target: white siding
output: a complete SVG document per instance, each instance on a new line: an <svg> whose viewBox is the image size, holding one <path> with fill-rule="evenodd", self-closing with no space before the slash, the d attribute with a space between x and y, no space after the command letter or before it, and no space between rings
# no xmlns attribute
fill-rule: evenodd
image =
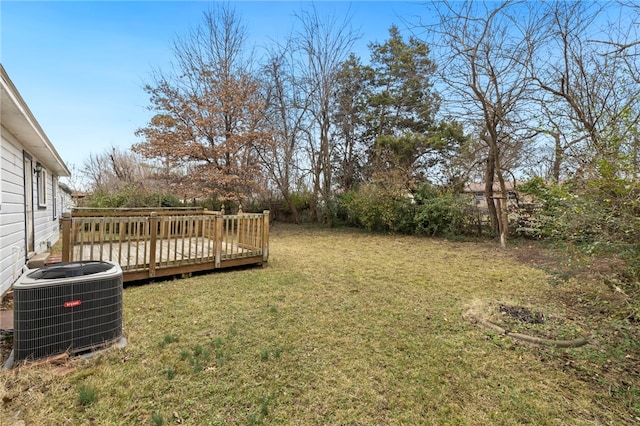
<svg viewBox="0 0 640 426"><path fill-rule="evenodd" d="M17 142L6 130L2 128L0 170L0 186L2 193L0 209L0 294L7 290L19 276L26 259L25 246L25 225L23 167L23 153Z"/></svg>
<svg viewBox="0 0 640 426"><path fill-rule="evenodd" d="M59 222L53 219L54 214L53 211L54 206L53 198L52 181L50 173L47 170L46 177L46 206L43 207L38 204L34 205L35 241L35 252L38 253L45 251L51 247L59 238Z"/></svg>
<svg viewBox="0 0 640 426"><path fill-rule="evenodd" d="M2 135L0 187L2 192L0 211L0 294L4 294L19 277L27 257L26 251L25 232L24 180L23 169L24 160L23 151L20 145L13 136L3 129ZM40 206L37 199L38 181L35 175L33 180L34 206L34 253L40 253L49 249L59 239L59 220L54 218L53 181L51 174L46 172L46 206ZM38 159L32 156L34 165Z"/></svg>

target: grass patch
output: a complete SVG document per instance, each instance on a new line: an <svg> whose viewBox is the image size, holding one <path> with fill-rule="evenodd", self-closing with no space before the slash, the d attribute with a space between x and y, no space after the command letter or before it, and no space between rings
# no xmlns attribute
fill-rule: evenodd
<svg viewBox="0 0 640 426"><path fill-rule="evenodd" d="M85 407L93 404L97 401L98 397L98 392L96 388L92 386L86 385L81 385L78 392L78 404Z"/></svg>
<svg viewBox="0 0 640 426"><path fill-rule="evenodd" d="M263 361L267 361L269 358L269 351L268 349L264 349L261 353L260 359Z"/></svg>
<svg viewBox="0 0 640 426"><path fill-rule="evenodd" d="M166 369L166 373L167 377L170 381L172 379L176 376L176 372L175 369L171 368L167 368L169 369Z"/></svg>
<svg viewBox="0 0 640 426"><path fill-rule="evenodd" d="M126 288L124 299L125 332L130 344L89 360L73 359L68 362L73 371L60 377L55 366L41 366L0 373L1 418L19 418L27 424L310 424L632 424L640 420L640 352L637 326L613 315L616 304L627 304L605 287L570 279L552 286L546 272L518 261L513 252L501 250L493 244L371 234L350 230L325 230L276 224L273 228L268 267L244 269ZM593 343L581 348L569 349L535 346L489 332L464 319L464 314L475 301L488 317L521 331L568 338L577 333L589 332ZM499 306L522 307L544 319L540 324L516 321L502 315ZM89 382L97 394L90 404L73 404L75 383Z"/></svg>
<svg viewBox="0 0 640 426"><path fill-rule="evenodd" d="M177 342L177 338L174 336L166 333L163 339L159 344L160 349L161 348L164 348L166 345Z"/></svg>
<svg viewBox="0 0 640 426"><path fill-rule="evenodd" d="M151 415L151 423L155 426L163 426L164 424L164 418L161 414L155 413Z"/></svg>

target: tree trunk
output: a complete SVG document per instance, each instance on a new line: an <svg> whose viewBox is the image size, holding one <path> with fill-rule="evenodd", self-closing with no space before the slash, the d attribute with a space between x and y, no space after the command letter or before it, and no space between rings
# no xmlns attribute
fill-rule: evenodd
<svg viewBox="0 0 640 426"><path fill-rule="evenodd" d="M499 223L499 227L500 243L502 248L506 248L508 232L509 228L507 203L508 199L508 195L502 171L500 157L500 151L496 143L492 147L492 151L495 157L495 172L500 186L501 196L499 200L500 210L497 216Z"/></svg>
<svg viewBox="0 0 640 426"><path fill-rule="evenodd" d="M300 216L300 215L294 202L290 192L288 189L281 189L281 192L286 202L290 212L291 213L293 217L294 223L299 224L301 223Z"/></svg>
<svg viewBox="0 0 640 426"><path fill-rule="evenodd" d="M487 203L488 213L491 225L491 231L494 236L499 233L499 226L498 217L493 195L493 187L495 172L495 156L493 153L493 147L491 144L485 170L485 198Z"/></svg>
<svg viewBox="0 0 640 426"><path fill-rule="evenodd" d="M321 171L321 165L317 163L321 160L317 157L316 162L313 168L314 175L313 178L313 188L312 195L310 201L310 221L313 223L317 223L319 220L319 200L321 193L320 177Z"/></svg>
<svg viewBox="0 0 640 426"><path fill-rule="evenodd" d="M499 207L497 216L498 220L499 228L500 243L502 248L506 248L508 232L509 225L508 224L508 211L507 206L508 198L508 194L502 173L499 167L496 167L496 172L498 179L501 191L502 196L498 199Z"/></svg>
<svg viewBox="0 0 640 426"><path fill-rule="evenodd" d="M555 153L553 162L552 177L555 183L559 183L560 179L560 174L561 164L563 160L563 152L560 139L560 134L556 132L557 133L553 133L554 140L555 144Z"/></svg>
<svg viewBox="0 0 640 426"><path fill-rule="evenodd" d="M331 194L331 187L332 183L331 174L331 153L329 137L329 126L328 107L323 115L323 119L321 135L322 150L321 154L322 158L322 171L323 177L322 194L324 203L323 214L323 221L329 228L332 224L332 219L333 212Z"/></svg>

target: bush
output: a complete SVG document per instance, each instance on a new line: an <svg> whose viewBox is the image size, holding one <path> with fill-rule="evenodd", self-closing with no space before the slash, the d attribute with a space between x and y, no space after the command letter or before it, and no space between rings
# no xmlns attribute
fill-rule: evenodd
<svg viewBox="0 0 640 426"><path fill-rule="evenodd" d="M413 200L409 195L394 188L388 189L381 185L367 184L356 190L348 191L339 200L336 210L338 219L350 225L362 227L368 230L391 232L412 233L414 226L413 222L414 210L412 204Z"/></svg>
<svg viewBox="0 0 640 426"><path fill-rule="evenodd" d="M562 185L546 184L541 177L535 177L518 187L521 192L535 196L537 201L540 203L540 207L535 213L535 218L531 223L529 234L545 238L568 239L570 225L566 218L566 214L571 210L570 205L575 202L572 200L573 196Z"/></svg>
<svg viewBox="0 0 640 426"><path fill-rule="evenodd" d="M519 190L536 196L542 202L538 215L538 225L540 234L544 237L572 242L584 246L610 246L616 251L622 246L637 243L637 236L640 229L638 222L640 185L621 181L614 186L612 181L593 180L586 184L576 181L569 181L563 184L547 184L537 177L522 185Z"/></svg>
<svg viewBox="0 0 640 426"><path fill-rule="evenodd" d="M87 207L102 208L122 208L145 207L176 207L184 205L176 196L162 192L147 191L134 184L124 186L122 189L113 192L101 191L97 191L88 197L87 202Z"/></svg>
<svg viewBox="0 0 640 426"><path fill-rule="evenodd" d="M546 184L539 176L520 186L520 190L536 196L541 203L536 222L541 236L552 241L570 243L586 254L595 254L614 253L621 256L626 262L628 267L625 271L619 271L619 275L627 282L637 284L640 279L640 242L637 237L640 233L640 222L637 218L640 214L640 184L617 178L603 176L586 181L576 179L560 184Z"/></svg>
<svg viewBox="0 0 640 426"><path fill-rule="evenodd" d="M293 192L290 196L293 203L298 212L301 212L310 208L312 195L309 191L303 190L301 191ZM290 208L287 202L283 198L280 202L280 209L283 211L289 212Z"/></svg>
<svg viewBox="0 0 640 426"><path fill-rule="evenodd" d="M466 234L473 220L469 212L469 200L464 195L447 191L441 191L429 184L424 184L415 192L416 211L414 220L415 224L415 233L419 235L439 236L456 236Z"/></svg>
<svg viewBox="0 0 640 426"><path fill-rule="evenodd" d="M469 199L463 195L439 189L429 184L423 184L414 194L392 189L388 189L381 185L367 184L357 190L346 192L339 200L337 211L338 219L347 225L363 227L368 230L387 231L409 234L437 236L450 236L467 234L474 219L469 212Z"/></svg>

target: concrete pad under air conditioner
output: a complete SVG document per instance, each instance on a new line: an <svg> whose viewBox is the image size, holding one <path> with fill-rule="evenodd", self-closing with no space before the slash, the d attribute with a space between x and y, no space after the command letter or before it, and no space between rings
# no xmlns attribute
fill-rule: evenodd
<svg viewBox="0 0 640 426"><path fill-rule="evenodd" d="M49 252L44 252L35 255L30 258L27 263L27 267L30 269L35 269L43 267L50 254Z"/></svg>

